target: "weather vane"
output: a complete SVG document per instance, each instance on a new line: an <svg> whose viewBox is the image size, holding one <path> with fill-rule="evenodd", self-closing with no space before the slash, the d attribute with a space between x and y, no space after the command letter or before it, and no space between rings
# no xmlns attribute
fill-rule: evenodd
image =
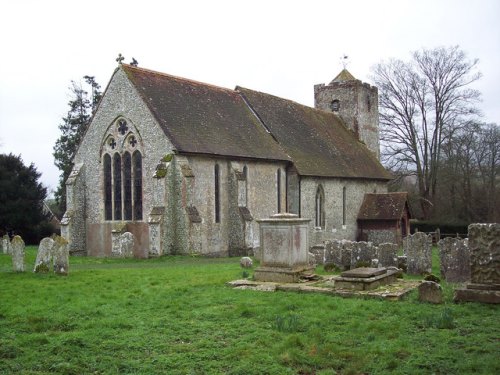
<svg viewBox="0 0 500 375"><path fill-rule="evenodd" d="M347 65L350 63L349 58L346 54L343 54L341 58L340 57L340 61L344 69L346 69Z"/></svg>

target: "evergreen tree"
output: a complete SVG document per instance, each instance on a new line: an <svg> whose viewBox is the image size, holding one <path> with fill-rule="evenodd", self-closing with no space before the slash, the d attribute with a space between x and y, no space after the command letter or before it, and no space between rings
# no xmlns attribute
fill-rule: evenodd
<svg viewBox="0 0 500 375"><path fill-rule="evenodd" d="M90 86L90 93L80 84L73 81L70 90L72 98L68 103L69 109L66 117L63 117L63 122L59 127L61 135L55 143L53 155L55 159L55 164L61 172L59 183L55 196L60 212L66 212L66 188L65 183L73 167L73 158L84 135L87 129L93 114L96 109L102 94L100 85L95 81L95 77L91 76L84 76L86 87Z"/></svg>
<svg viewBox="0 0 500 375"><path fill-rule="evenodd" d="M47 193L47 189L38 181L41 175L32 163L29 167L25 166L20 156L0 154L0 232L4 233L8 232L21 235L26 243L35 243L39 240L40 228L44 226L46 217L45 216L43 206Z"/></svg>

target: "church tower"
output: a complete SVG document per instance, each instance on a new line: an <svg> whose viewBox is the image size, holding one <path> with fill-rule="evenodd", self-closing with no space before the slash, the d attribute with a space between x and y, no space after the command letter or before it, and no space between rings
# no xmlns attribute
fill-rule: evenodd
<svg viewBox="0 0 500 375"><path fill-rule="evenodd" d="M373 152L377 159L379 159L380 151L378 112L378 92L377 88L354 78L354 76L344 68L328 85L322 84L318 84L314 86L315 108L336 113L344 122L349 129L353 131L359 140L364 143Z"/></svg>

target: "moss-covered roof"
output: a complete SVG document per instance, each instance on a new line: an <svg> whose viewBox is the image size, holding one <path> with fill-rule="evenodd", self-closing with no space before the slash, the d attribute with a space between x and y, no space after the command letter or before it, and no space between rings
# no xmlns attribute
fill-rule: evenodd
<svg viewBox="0 0 500 375"><path fill-rule="evenodd" d="M358 215L358 220L399 220L402 218L405 208L409 206L407 202L408 196L406 192L392 192L394 193L365 194L363 202Z"/></svg>
<svg viewBox="0 0 500 375"><path fill-rule="evenodd" d="M194 153L249 158L279 160L290 160L288 156L268 133L248 107L238 93L233 90L223 88L123 64L121 67L135 87L178 152L185 153Z"/></svg>
<svg viewBox="0 0 500 375"><path fill-rule="evenodd" d="M288 100L267 94L243 88L237 86L237 89L243 96L284 150L291 158L300 175L332 177L383 179L391 179L390 175L364 144L358 141L353 133L345 127L340 118L334 113L319 110Z"/></svg>

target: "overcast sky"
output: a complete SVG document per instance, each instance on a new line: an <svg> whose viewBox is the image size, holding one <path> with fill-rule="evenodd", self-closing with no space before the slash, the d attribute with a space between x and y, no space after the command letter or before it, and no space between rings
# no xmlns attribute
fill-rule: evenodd
<svg viewBox="0 0 500 375"><path fill-rule="evenodd" d="M104 90L117 64L115 60L119 52L123 54L127 64L134 56L142 67L230 88L238 85L276 95L313 106L313 84L330 82L342 68L340 60L344 54L349 56L348 70L357 78L370 83L370 68L375 64L390 58L409 60L411 50L458 45L472 58L479 58L483 77L475 86L483 95L481 106L485 121L500 123L500 0L403 0L295 1L251 0L241 1L193 0L171 1L88 0L82 1L62 0L0 0L0 153L21 155L25 164L33 163L42 174L41 181L50 189L57 188L59 172L53 163L53 146L60 134L58 128L68 109L70 81L81 81L84 75L94 75Z"/></svg>

